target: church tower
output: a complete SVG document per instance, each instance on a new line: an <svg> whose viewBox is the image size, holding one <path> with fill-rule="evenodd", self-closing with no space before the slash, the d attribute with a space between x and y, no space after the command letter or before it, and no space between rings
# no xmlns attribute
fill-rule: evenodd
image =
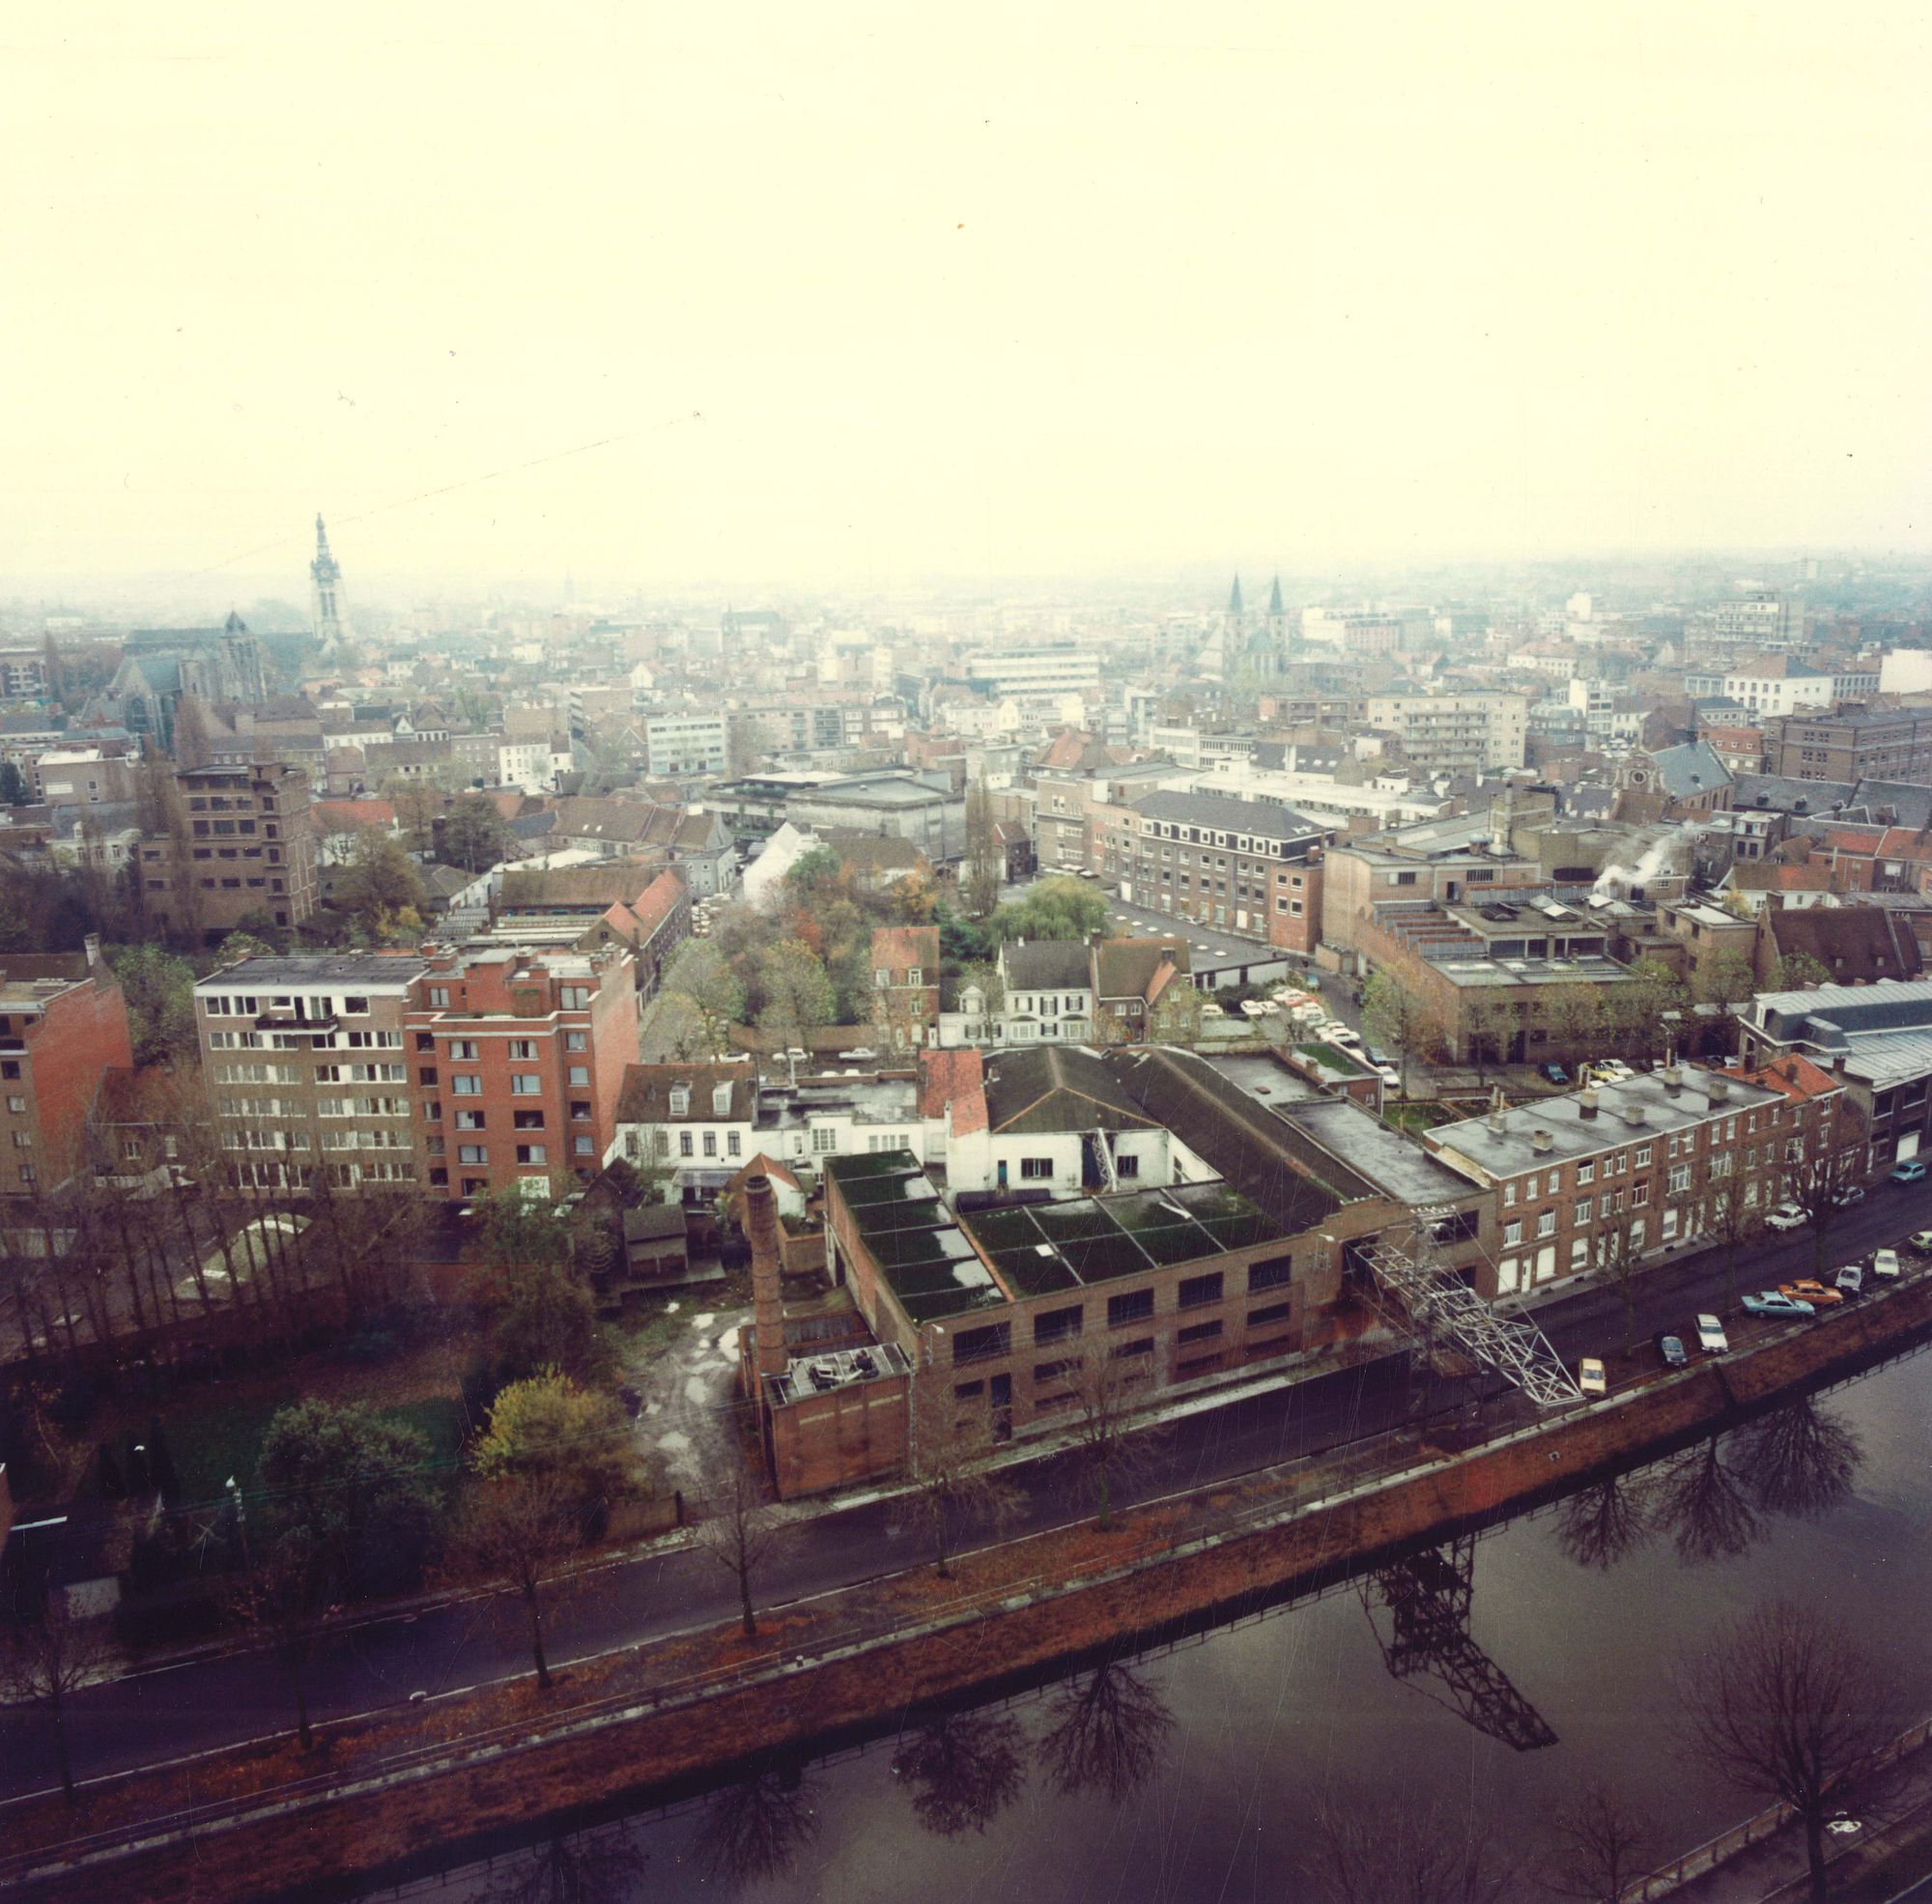
<svg viewBox="0 0 1932 1904"><path fill-rule="evenodd" d="M341 584L341 571L329 549L324 519L319 513L316 520L317 554L311 565L313 628L321 652L331 657L338 655L348 642L348 623Z"/></svg>

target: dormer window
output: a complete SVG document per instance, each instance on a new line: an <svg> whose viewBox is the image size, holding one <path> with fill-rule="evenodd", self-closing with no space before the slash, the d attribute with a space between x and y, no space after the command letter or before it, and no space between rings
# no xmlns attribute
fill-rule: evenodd
<svg viewBox="0 0 1932 1904"><path fill-rule="evenodd" d="M686 1085L678 1085L673 1087L669 1094L669 1111L672 1118L683 1118L689 1115L691 1099L690 1088Z"/></svg>
<svg viewBox="0 0 1932 1904"><path fill-rule="evenodd" d="M722 1119L728 1117L730 1111L731 1086L727 1083L715 1086L712 1094L712 1107L713 1117Z"/></svg>

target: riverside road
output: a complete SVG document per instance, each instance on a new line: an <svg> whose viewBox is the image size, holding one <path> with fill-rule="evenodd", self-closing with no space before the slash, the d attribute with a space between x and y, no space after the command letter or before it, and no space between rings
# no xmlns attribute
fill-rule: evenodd
<svg viewBox="0 0 1932 1904"><path fill-rule="evenodd" d="M128 1672L70 1695L68 1728L77 1776L85 1780L292 1729L287 1675L270 1652L234 1649ZM1406 1386L1392 1364L1303 1381L1178 1419L1163 1429L1146 1469L1115 1492L1124 1505L1330 1449L1398 1424ZM529 1672L521 1607L501 1595L473 1598L338 1630L318 1645L307 1674L314 1719L343 1718ZM606 1566L557 1601L549 1623L553 1662L566 1662L734 1618L736 1580L706 1552L678 1548ZM772 1608L921 1564L925 1554L913 1538L894 1527L889 1503L876 1501L802 1520L788 1527L756 1584L761 1604ZM1901 1188L1882 1183L1832 1224L1825 1238L1826 1270L1932 1224L1932 1182ZM1636 1298L1636 1336L1686 1326L1694 1311L1720 1307L1725 1280L1720 1249L1696 1252L1646 1271ZM1082 1519L1093 1511L1085 1472L1076 1457L1059 1454L1013 1467L1022 1502L1008 1534L1037 1532ZM1565 1360L1622 1349L1624 1319L1619 1291L1597 1285L1555 1296L1535 1312ZM0 1713L0 1801L37 1792L55 1783L44 1715L10 1708ZM1814 1238L1810 1227L1739 1250L1738 1285L1745 1292L1815 1271ZM1488 1403L1504 1406L1492 1381Z"/></svg>

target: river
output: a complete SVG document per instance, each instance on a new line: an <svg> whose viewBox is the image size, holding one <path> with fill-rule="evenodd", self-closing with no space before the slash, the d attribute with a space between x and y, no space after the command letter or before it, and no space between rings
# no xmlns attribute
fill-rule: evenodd
<svg viewBox="0 0 1932 1904"><path fill-rule="evenodd" d="M1011 1904L1011 1900L1317 1900L1333 1820L1373 1819L1380 1838L1483 1831L1492 1856L1521 1870L1509 1894L1539 1897L1563 1809L1592 1783L1614 1783L1646 1827L1651 1862L1662 1862L1757 1809L1682 1744L1677 1676L1730 1618L1775 1597L1847 1620L1883 1668L1903 1724L1932 1708L1932 1655L1922 1632L1932 1527L1932 1358L1921 1353L1464 1544L1320 1598L1221 1628L1177 1647L1083 1672L997 1706L927 1722L818 1761L770 1765L761 1776L406 1887L402 1895L604 1904L703 1898Z"/></svg>

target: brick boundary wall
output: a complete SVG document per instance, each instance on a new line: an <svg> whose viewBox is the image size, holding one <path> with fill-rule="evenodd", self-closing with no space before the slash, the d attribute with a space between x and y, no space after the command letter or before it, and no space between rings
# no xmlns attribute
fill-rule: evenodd
<svg viewBox="0 0 1932 1904"><path fill-rule="evenodd" d="M1297 1504L1294 1477L1209 1489L1191 1498L1245 1507L1246 1527L1177 1540L1160 1502L1126 1516L1121 1533L1094 1537L1080 1550L1110 1562L1097 1577L1048 1579L1042 1567L1069 1561L1065 1529L1007 1544L947 1601L929 1601L923 1631L854 1639L848 1622L874 1583L825 1597L803 1623L773 1615L758 1659L724 1667L736 1683L706 1687L719 1672L647 1679L627 1705L607 1700L588 1718L531 1700L498 1737L417 1748L319 1791L265 1791L232 1814L125 1828L108 1842L57 1844L0 1861L0 1885L41 1901L114 1897L128 1904L271 1897L299 1886L342 1893L410 1869L432 1842L448 1858L488 1836L877 1720L893 1713L1090 1654L1097 1647L1364 1566L1383 1555L1524 1511L1638 1455L1660 1452L1901 1350L1932 1326L1932 1279L1920 1279L1741 1357L1711 1363L1463 1456L1425 1456L1418 1466ZM217 1797L224 1754L213 1754L190 1772L140 1774L165 1811ZM689 1662L689 1638L637 1649L636 1662Z"/></svg>

